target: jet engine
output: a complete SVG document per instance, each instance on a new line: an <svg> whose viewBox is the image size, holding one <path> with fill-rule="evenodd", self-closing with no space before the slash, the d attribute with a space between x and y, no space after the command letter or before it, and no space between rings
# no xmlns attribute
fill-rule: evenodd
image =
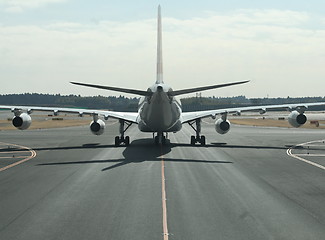
<svg viewBox="0 0 325 240"><path fill-rule="evenodd" d="M288 123L289 121L290 125L297 128L306 123L307 119L307 117L302 113L297 112L299 111L292 111L289 116L288 119Z"/></svg>
<svg viewBox="0 0 325 240"><path fill-rule="evenodd" d="M220 118L221 119L218 119L215 123L215 128L216 132L218 132L220 134L226 134L230 129L230 122L228 120L224 120Z"/></svg>
<svg viewBox="0 0 325 240"><path fill-rule="evenodd" d="M105 126L105 122L103 120L99 119L96 121L92 121L90 124L90 128L91 132L95 135L100 135L104 133Z"/></svg>
<svg viewBox="0 0 325 240"><path fill-rule="evenodd" d="M21 113L21 114L16 116L12 119L12 123L17 129L21 130L25 130L29 128L31 124L32 120L30 116L31 115L29 115L25 113Z"/></svg>

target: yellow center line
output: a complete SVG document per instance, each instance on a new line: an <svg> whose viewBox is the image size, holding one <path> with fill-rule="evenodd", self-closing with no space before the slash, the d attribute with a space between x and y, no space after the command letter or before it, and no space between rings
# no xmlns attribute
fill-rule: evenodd
<svg viewBox="0 0 325 240"><path fill-rule="evenodd" d="M2 152L0 150L0 154L8 154L17 153L30 152L29 150L21 150L23 151L19 150L18 151L16 150L12 150L14 151Z"/></svg>
<svg viewBox="0 0 325 240"><path fill-rule="evenodd" d="M20 148L25 149L31 153L31 155L21 160L11 164L4 167L0 168L0 172L1 172L8 169L18 165L29 160L33 158L37 155L35 151L27 147L14 144L12 144L0 142L0 145L5 145L14 146Z"/></svg>
<svg viewBox="0 0 325 240"><path fill-rule="evenodd" d="M0 159L12 159L15 158L13 159L18 158L25 158L30 156L8 156L6 157L0 157Z"/></svg>
<svg viewBox="0 0 325 240"><path fill-rule="evenodd" d="M167 210L166 197L166 193L165 176L165 170L164 172L165 167L163 155L162 146L161 147L161 157L160 155L161 163L161 171L162 189L162 201L163 219L163 234L164 240L168 240L169 238L168 228L167 221Z"/></svg>

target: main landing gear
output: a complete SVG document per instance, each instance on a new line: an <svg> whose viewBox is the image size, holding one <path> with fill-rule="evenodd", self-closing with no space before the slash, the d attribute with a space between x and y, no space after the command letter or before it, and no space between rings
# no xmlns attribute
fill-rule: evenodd
<svg viewBox="0 0 325 240"><path fill-rule="evenodd" d="M154 140L156 145L165 145L166 143L166 139L168 136L166 132L166 136L165 137L164 133L157 133L156 137L154 132L153 134Z"/></svg>
<svg viewBox="0 0 325 240"><path fill-rule="evenodd" d="M122 143L124 143L126 147L127 146L130 144L130 137L128 136L124 136L124 134L127 130L132 124L133 123L128 122L123 121L125 120L119 120L120 126L119 130L120 132L120 136L116 136L115 139L115 146L119 146Z"/></svg>
<svg viewBox="0 0 325 240"><path fill-rule="evenodd" d="M194 144L199 143L203 146L206 145L206 140L204 135L201 135L200 137L201 127L201 119L197 119L193 121L188 123L196 133L196 136L191 136L191 145L196 145ZM192 125L196 124L196 128Z"/></svg>

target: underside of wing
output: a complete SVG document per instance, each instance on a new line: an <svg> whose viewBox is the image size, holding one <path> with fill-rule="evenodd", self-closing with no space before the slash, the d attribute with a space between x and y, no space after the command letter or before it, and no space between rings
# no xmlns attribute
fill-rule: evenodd
<svg viewBox="0 0 325 240"><path fill-rule="evenodd" d="M300 113L304 113L308 108L308 107L315 106L325 106L325 102L319 102L315 103L307 103L289 104L275 105L253 106L246 107L230 108L222 109L210 110L202 111L190 112L186 112L182 113L182 123L190 122L191 121L202 118L211 117L215 118L217 116L216 115L237 113L238 114L242 113L240 112L258 111L262 114L269 110L287 110L291 112L296 111Z"/></svg>
<svg viewBox="0 0 325 240"><path fill-rule="evenodd" d="M14 106L0 105L0 109L8 109L12 111L14 115L12 122L13 126L20 130L25 130L29 128L32 122L31 112L52 112L56 116L60 113L65 113L76 114L81 117L85 115L92 116L93 119L90 123L89 127L91 132L95 135L103 135L105 128L105 122L101 118L107 120L110 118L118 119L120 127L119 129L121 136L115 136L115 145L117 146L124 142L125 146L130 144L130 139L128 136L124 137L124 133L133 123L137 124L139 119L138 118L138 113L134 112L119 112L98 110L82 109L59 108L49 107L20 106Z"/></svg>
<svg viewBox="0 0 325 240"><path fill-rule="evenodd" d="M77 114L80 116L86 115L95 116L95 115L104 117L106 119L110 117L112 118L119 119L130 122L134 123L138 123L137 122L138 113L134 112L120 112L110 111L98 110L86 109L64 108L45 107L25 106L16 106L0 105L0 109L8 109L12 111L15 115L20 115L18 114L25 113L30 114L35 111L46 112L53 112L55 116L56 115L60 113L64 113Z"/></svg>
<svg viewBox="0 0 325 240"><path fill-rule="evenodd" d="M89 87L101 89L114 91L121 92L138 95L141 96L151 96L152 94L151 92L140 90L132 89L122 88L116 87L106 86L91 84L82 83L74 82L69 82L76 85L77 85Z"/></svg>
<svg viewBox="0 0 325 240"><path fill-rule="evenodd" d="M248 80L245 81L235 82L223 84L213 85L200 87L185 89L172 91L170 92L169 93L170 96L176 96L184 94L192 93L196 92L203 91L220 88L236 85L247 83L250 81Z"/></svg>

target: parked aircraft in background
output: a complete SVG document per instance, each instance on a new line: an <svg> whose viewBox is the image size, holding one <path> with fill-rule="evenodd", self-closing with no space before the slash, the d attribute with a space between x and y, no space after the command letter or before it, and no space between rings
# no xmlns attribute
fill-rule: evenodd
<svg viewBox="0 0 325 240"><path fill-rule="evenodd" d="M93 120L90 124L90 129L93 134L98 135L103 134L105 127L105 123L100 117L106 120L110 117L119 120L120 127L119 128L120 136L115 136L115 145L117 146L123 143L129 146L130 138L124 134L132 124L137 124L140 131L153 133L156 144L165 144L167 133L180 131L183 124L188 124L193 128L195 135L191 136L190 143L194 145L199 142L202 146L206 144L205 136L201 135L201 119L208 117L215 119L220 116L215 123L215 130L220 134L226 134L230 129L230 123L227 119L227 115L233 113L240 113L246 111L259 111L263 113L270 109L287 109L291 112L288 118L289 123L294 127L298 127L306 123L307 119L304 113L309 106L325 105L325 103L308 103L244 107L190 112L182 112L182 106L177 96L184 94L242 84L249 82L249 80L230 83L178 90L174 90L168 85L164 83L163 78L162 43L161 10L159 5L158 9L157 64L157 74L155 83L145 91L141 90L82 83L72 82L72 84L133 94L141 96L138 107L138 112L122 112L82 109L78 109L47 107L21 106L14 106L0 105L0 109L10 109L15 114L12 122L15 127L21 130L28 129L32 121L30 114L34 111L44 111L53 112L55 116L59 113L76 113L80 116L87 115L93 115Z"/></svg>

